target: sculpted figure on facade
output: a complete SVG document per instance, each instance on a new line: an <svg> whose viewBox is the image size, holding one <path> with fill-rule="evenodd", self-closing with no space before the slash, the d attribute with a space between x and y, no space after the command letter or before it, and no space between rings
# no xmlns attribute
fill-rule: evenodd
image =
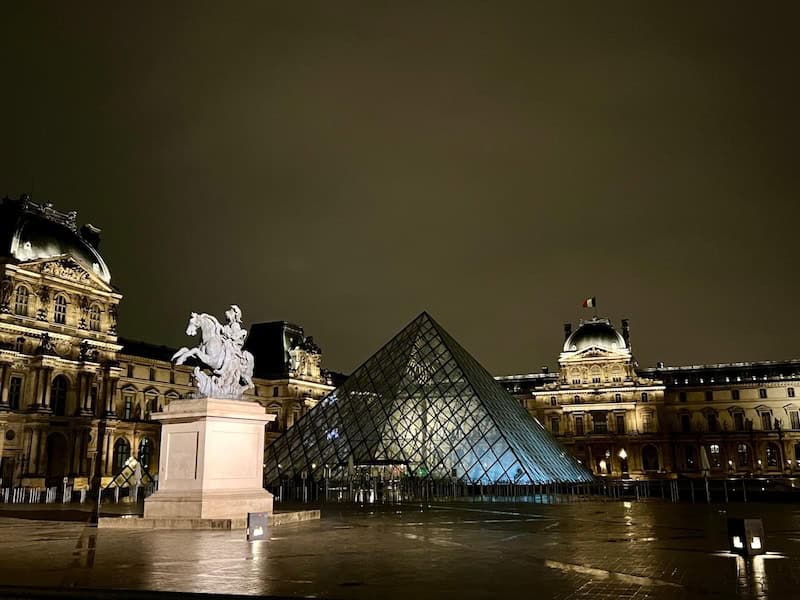
<svg viewBox="0 0 800 600"><path fill-rule="evenodd" d="M240 398L244 392L254 387L252 381L254 362L253 354L242 349L248 331L241 326L241 311L238 306L232 305L226 313L227 323L223 326L213 315L192 313L186 331L186 335L195 336L199 331L202 341L193 349L182 347L173 357L174 364L183 364L190 358L195 358L208 368L210 374L196 365L193 375L201 394L208 397L227 398Z"/></svg>

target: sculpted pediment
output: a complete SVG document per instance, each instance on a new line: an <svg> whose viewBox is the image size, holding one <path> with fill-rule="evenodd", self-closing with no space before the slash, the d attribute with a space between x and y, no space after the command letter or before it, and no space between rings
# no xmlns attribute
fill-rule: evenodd
<svg viewBox="0 0 800 600"><path fill-rule="evenodd" d="M101 279L98 274L94 273L78 262L69 256L64 256L53 259L49 259L25 263L24 267L29 270L41 273L42 275L52 277L66 281L98 288L106 291L110 291L110 286Z"/></svg>

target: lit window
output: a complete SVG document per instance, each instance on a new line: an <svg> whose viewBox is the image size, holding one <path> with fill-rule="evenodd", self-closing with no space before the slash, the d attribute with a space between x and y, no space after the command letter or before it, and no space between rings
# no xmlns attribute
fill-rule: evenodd
<svg viewBox="0 0 800 600"><path fill-rule="evenodd" d="M30 291L24 286L19 286L16 290L14 311L16 315L24 316L28 316L29 302Z"/></svg>
<svg viewBox="0 0 800 600"><path fill-rule="evenodd" d="M779 463L779 451L777 447L774 443L769 443L766 448L766 463L767 467L777 467Z"/></svg>
<svg viewBox="0 0 800 600"><path fill-rule="evenodd" d="M67 300L63 295L59 295L55 297L54 306L54 314L53 318L55 324L66 324Z"/></svg>
<svg viewBox="0 0 800 600"><path fill-rule="evenodd" d="M739 466L745 467L750 465L750 450L748 444L738 444L737 449L738 462Z"/></svg>
<svg viewBox="0 0 800 600"><path fill-rule="evenodd" d="M714 468L719 468L721 465L721 459L720 446L717 444L711 444L709 447L709 458L710 466Z"/></svg>

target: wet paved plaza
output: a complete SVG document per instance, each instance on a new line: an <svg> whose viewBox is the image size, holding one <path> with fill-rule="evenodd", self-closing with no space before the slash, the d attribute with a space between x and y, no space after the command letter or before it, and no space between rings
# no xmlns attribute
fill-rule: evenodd
<svg viewBox="0 0 800 600"><path fill-rule="evenodd" d="M325 506L322 520L273 528L271 540L249 544L241 531L144 531L98 530L78 522L58 522L0 517L0 583L77 589L82 587L338 598L471 598L524 596L565 599L625 598L800 598L800 505L746 504L722 506L660 503L583 502L557 505L489 503L386 507ZM728 516L763 516L770 555L747 561L727 553L726 522Z"/></svg>

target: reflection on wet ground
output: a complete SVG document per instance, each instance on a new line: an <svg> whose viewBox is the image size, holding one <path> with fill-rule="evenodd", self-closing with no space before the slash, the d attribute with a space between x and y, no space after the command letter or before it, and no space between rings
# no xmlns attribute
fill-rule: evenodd
<svg viewBox="0 0 800 600"><path fill-rule="evenodd" d="M800 509L790 505L731 505L727 507L654 503L585 503L553 505L484 504L384 507L324 506L323 520L274 528L269 541L246 543L243 532L100 530L82 523L0 518L0 583L71 588L105 588L338 598L476 598L531 594L541 598L576 599L611 598L790 598L800 589ZM768 555L748 560L729 554L725 523L727 516L759 516L764 519Z"/></svg>

